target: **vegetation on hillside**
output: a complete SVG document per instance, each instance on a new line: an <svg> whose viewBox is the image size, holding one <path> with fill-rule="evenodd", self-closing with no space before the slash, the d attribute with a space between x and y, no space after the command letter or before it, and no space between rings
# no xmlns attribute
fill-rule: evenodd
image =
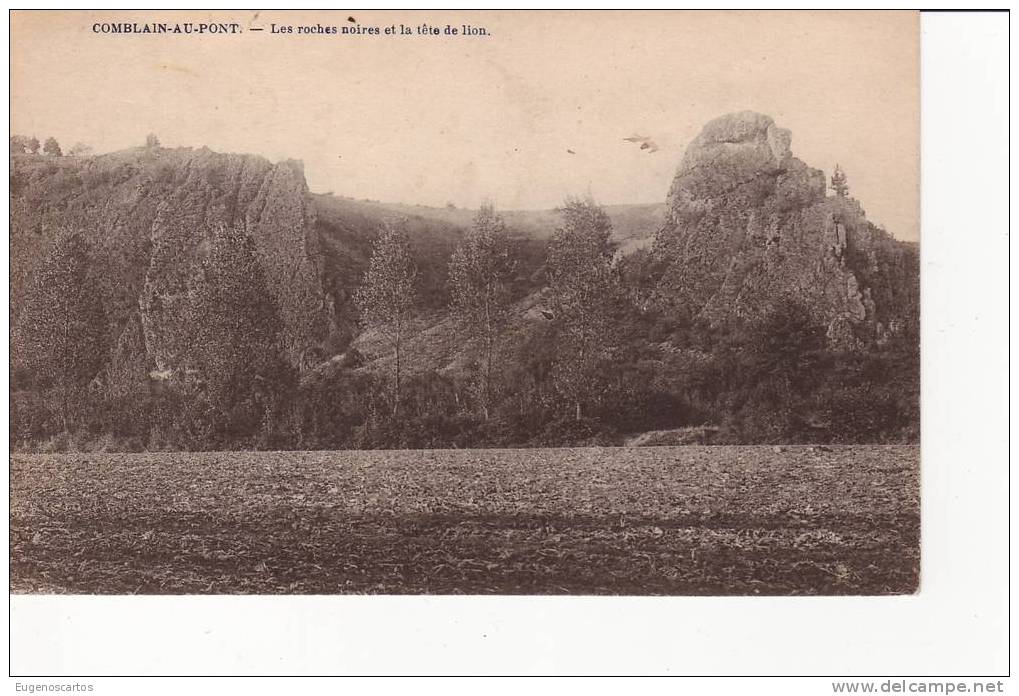
<svg viewBox="0 0 1019 696"><path fill-rule="evenodd" d="M482 346L480 377L480 390L477 396L485 419L489 419L491 407L496 396L493 387L495 371L496 345L501 332L510 320L510 287L515 265L506 236L504 223L491 206L487 204L478 211L472 228L453 254L450 263L451 309L465 335L480 342Z"/></svg>
<svg viewBox="0 0 1019 696"><path fill-rule="evenodd" d="M567 201L553 216L533 215L525 234L520 213L396 207L308 194L297 166L191 150L165 150L155 138L128 154L55 158L33 153L26 138L11 160L12 446L31 449L165 449L471 447L620 444L644 432L705 426L709 443L914 442L919 438L919 353L915 321L888 338L863 337L851 350L831 342L816 317L795 294L770 298L760 312L739 321L709 322L702 312L683 310L661 281L665 267L677 272L668 245L634 250L632 240L651 239L656 230L618 232L616 212L589 201ZM891 294L875 298L885 304L907 301Z"/></svg>

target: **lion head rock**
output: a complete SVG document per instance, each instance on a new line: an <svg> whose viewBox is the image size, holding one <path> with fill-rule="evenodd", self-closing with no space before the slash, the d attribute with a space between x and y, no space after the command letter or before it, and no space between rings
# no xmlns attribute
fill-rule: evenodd
<svg viewBox="0 0 1019 696"><path fill-rule="evenodd" d="M792 135L764 114L747 111L722 116L709 122L687 149L669 191L664 225L656 236L653 253L662 271L657 291L675 311L690 317L702 317L714 324L751 319L784 302L801 302L826 330L831 345L847 348L888 338L916 320L918 296L918 263L916 246L900 242L868 221L859 202L845 195L827 194L825 174L794 157L791 150Z"/></svg>

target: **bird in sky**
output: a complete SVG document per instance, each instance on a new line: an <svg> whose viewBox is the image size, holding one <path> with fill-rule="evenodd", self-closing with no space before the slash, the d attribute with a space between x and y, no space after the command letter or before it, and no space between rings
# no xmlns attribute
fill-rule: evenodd
<svg viewBox="0 0 1019 696"><path fill-rule="evenodd" d="M640 143L640 150L647 150L650 154L659 150L658 146L649 136L633 135L622 140L633 143Z"/></svg>

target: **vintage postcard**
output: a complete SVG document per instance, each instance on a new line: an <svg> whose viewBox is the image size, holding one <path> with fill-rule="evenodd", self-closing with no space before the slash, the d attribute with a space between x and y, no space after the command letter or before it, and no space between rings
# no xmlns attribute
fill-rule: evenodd
<svg viewBox="0 0 1019 696"><path fill-rule="evenodd" d="M11 14L10 257L10 592L17 594L911 595L920 584L919 15L915 12L643 12L195 11L15 11Z"/></svg>

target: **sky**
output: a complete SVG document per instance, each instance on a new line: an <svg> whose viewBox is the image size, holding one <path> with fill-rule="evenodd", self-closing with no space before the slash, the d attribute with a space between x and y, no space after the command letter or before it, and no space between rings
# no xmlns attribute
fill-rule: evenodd
<svg viewBox="0 0 1019 696"><path fill-rule="evenodd" d="M100 153L139 145L153 131L165 147L190 146L303 161L310 190L381 201L474 207L487 200L504 209L552 209L568 196L591 196L602 204L663 202L685 148L709 119L746 108L770 115L778 125L791 130L793 154L829 175L838 161L869 218L901 240L919 239L919 18L916 12L380 12L323 12L14 12L11 24L11 128L13 133L56 137L65 148L81 141ZM274 34L271 26L407 27L413 32L421 24L485 27L488 36ZM103 34L92 30L96 22L212 22L236 22L243 31L232 35ZM634 135L652 138L659 148L653 153L623 139Z"/></svg>

